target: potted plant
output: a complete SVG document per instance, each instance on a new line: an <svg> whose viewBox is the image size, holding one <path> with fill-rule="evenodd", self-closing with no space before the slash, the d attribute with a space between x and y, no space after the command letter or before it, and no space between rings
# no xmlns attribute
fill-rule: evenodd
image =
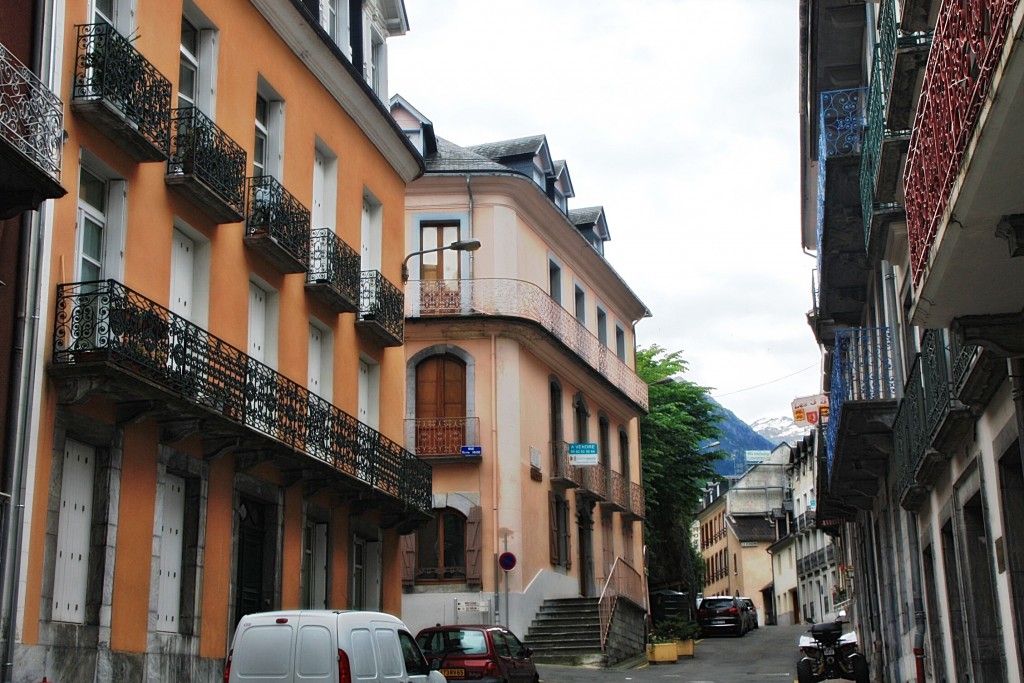
<svg viewBox="0 0 1024 683"><path fill-rule="evenodd" d="M675 617L668 619L662 620L656 630L662 635L671 639L676 646L677 656L686 656L693 657L695 652L695 640L699 633L699 626L695 623L680 617Z"/></svg>
<svg viewBox="0 0 1024 683"><path fill-rule="evenodd" d="M678 659L677 649L674 637L666 633L653 630L648 635L647 655L649 663L674 662Z"/></svg>

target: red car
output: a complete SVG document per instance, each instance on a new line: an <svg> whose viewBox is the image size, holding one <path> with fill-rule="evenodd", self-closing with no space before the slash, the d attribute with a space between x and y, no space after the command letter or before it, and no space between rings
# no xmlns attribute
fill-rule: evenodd
<svg viewBox="0 0 1024 683"><path fill-rule="evenodd" d="M500 626L439 626L423 629L416 635L416 640L432 668L436 668L450 681L470 680L481 683L539 683L539 677L535 666L531 659L532 652L510 631Z"/></svg>

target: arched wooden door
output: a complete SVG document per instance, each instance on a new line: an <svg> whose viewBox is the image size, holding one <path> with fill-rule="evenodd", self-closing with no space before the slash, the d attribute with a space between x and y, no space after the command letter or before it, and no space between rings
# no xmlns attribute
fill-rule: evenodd
<svg viewBox="0 0 1024 683"><path fill-rule="evenodd" d="M466 366L462 360L451 354L442 354L424 359L416 368L416 440L417 455L456 455L461 453L461 446L466 443Z"/></svg>

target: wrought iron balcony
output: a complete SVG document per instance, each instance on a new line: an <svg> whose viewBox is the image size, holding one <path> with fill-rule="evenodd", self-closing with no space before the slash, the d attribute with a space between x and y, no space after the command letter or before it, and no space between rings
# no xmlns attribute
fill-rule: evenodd
<svg viewBox="0 0 1024 683"><path fill-rule="evenodd" d="M571 464L568 452L568 443L563 441L550 442L551 458L551 470L550 479L552 484L574 489L579 486L582 480L582 475L580 469Z"/></svg>
<svg viewBox="0 0 1024 683"><path fill-rule="evenodd" d="M9 218L25 210L36 209L45 199L62 197L66 192L60 182L63 124L62 101L0 42L0 219Z"/></svg>
<svg viewBox="0 0 1024 683"><path fill-rule="evenodd" d="M921 346L908 377L894 427L895 461L902 506L915 511L927 497L930 488L938 479L955 450L972 429L974 421L970 409L957 399L955 380L952 370L950 350L946 347L946 336L943 330L927 330L923 336Z"/></svg>
<svg viewBox="0 0 1024 683"><path fill-rule="evenodd" d="M915 286L920 285L961 167L1006 43L1010 24L1018 4L1017 0L993 3L986 0L942 0L915 118L906 166L905 181L908 238L911 256L911 269Z"/></svg>
<svg viewBox="0 0 1024 683"><path fill-rule="evenodd" d="M210 119L195 107L173 109L172 118L173 148L167 166L166 182L205 210L219 223L237 222L243 220L245 187L246 152Z"/></svg>
<svg viewBox="0 0 1024 683"><path fill-rule="evenodd" d="M366 332L384 346L400 346L404 339L404 324L403 311L404 299L402 291L389 281L378 271L362 271L360 279L360 305L356 323L357 329Z"/></svg>
<svg viewBox="0 0 1024 683"><path fill-rule="evenodd" d="M439 418L428 418L406 419L407 443L411 442L415 444L415 454L420 457L428 458L453 458L460 461L474 460L462 454L462 446L475 446L480 444L479 417L441 417Z"/></svg>
<svg viewBox="0 0 1024 683"><path fill-rule="evenodd" d="M844 329L837 333L832 365L830 400L830 418L826 430L827 475L833 483L831 494L839 492L862 503L877 494L877 479L884 473L892 452L892 427L896 411L891 332L889 328Z"/></svg>
<svg viewBox="0 0 1024 683"><path fill-rule="evenodd" d="M842 156L857 155L861 154L862 137L865 121L865 88L860 88L821 92L820 103L820 159L824 160Z"/></svg>
<svg viewBox="0 0 1024 683"><path fill-rule="evenodd" d="M136 50L131 41L120 34L109 24L102 22L77 26L76 72L72 92L72 109L95 126L137 161L162 161L168 158L170 142L171 83L151 63Z"/></svg>
<svg viewBox="0 0 1024 683"><path fill-rule="evenodd" d="M201 423L206 438L232 439L239 451L263 454L289 462L293 471L307 471L310 481L334 478L344 487L366 488L401 518L411 509L418 520L425 520L431 509L431 466L380 433L238 349L114 280L58 285L53 345L51 375L65 382L64 398L78 401L93 392L107 392L124 405L147 404L149 410L178 417L186 413Z"/></svg>
<svg viewBox="0 0 1024 683"><path fill-rule="evenodd" d="M646 383L567 310L555 301L543 290L533 283L511 279L475 279L467 280L410 281L406 293L406 315L411 318L422 318L446 316L487 316L508 317L529 321L538 325L596 371L634 403L646 411L648 407L648 392Z"/></svg>
<svg viewBox="0 0 1024 683"><path fill-rule="evenodd" d="M628 510L623 513L628 518L637 520L644 519L646 514L645 503L645 493L642 485L635 482L628 482Z"/></svg>
<svg viewBox="0 0 1024 683"><path fill-rule="evenodd" d="M576 493L600 501L608 500L608 474L603 465L598 465L579 467L575 468L580 472L580 486Z"/></svg>
<svg viewBox="0 0 1024 683"><path fill-rule="evenodd" d="M628 482L623 474L611 469L608 473L608 495L605 504L608 508L617 511L624 512L629 510L628 491Z"/></svg>
<svg viewBox="0 0 1024 683"><path fill-rule="evenodd" d="M310 212L272 176L256 176L248 179L246 228L244 242L262 255L283 273L295 273L307 271L310 241Z"/></svg>
<svg viewBox="0 0 1024 683"><path fill-rule="evenodd" d="M314 228L311 233L310 257L305 289L335 312L355 312L359 310L360 290L360 255L329 228Z"/></svg>

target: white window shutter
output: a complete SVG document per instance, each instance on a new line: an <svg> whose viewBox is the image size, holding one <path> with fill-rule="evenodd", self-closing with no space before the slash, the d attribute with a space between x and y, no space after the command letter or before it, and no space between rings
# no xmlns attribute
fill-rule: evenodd
<svg viewBox="0 0 1024 683"><path fill-rule="evenodd" d="M92 518L92 499L95 464L95 448L67 438L62 473L61 498L58 521L57 547L54 582L52 620L76 623L85 623L85 609L89 563L89 547Z"/></svg>
<svg viewBox="0 0 1024 683"><path fill-rule="evenodd" d="M326 588L328 553L328 525L324 523L316 523L313 529L313 550L311 559L312 569L311 603L314 609L326 609Z"/></svg>
<svg viewBox="0 0 1024 683"><path fill-rule="evenodd" d="M157 629L166 632L178 632L179 625L183 555L183 535L185 500L185 480L179 476L168 474L165 478L162 510L157 614L158 620Z"/></svg>

